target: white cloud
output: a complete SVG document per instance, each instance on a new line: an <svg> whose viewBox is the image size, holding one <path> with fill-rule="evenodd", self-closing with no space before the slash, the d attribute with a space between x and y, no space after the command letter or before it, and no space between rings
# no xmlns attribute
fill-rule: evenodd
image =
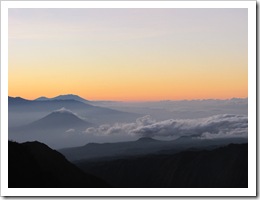
<svg viewBox="0 0 260 200"><path fill-rule="evenodd" d="M216 115L209 117L205 118L193 119L171 119L158 122L154 120L149 116L145 116L137 119L135 123L117 123L111 126L107 124L102 125L97 128L90 128L86 129L85 133L90 134L101 135L130 135L143 137L144 136L151 137L158 136L162 137L177 136L188 136L193 135L210 138L223 137L238 137L242 136L246 137L248 130L248 117L243 115L233 115L226 114L222 115Z"/></svg>

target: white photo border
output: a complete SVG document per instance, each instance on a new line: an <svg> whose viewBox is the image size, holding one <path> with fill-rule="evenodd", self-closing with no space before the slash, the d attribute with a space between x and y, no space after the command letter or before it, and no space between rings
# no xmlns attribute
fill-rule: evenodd
<svg viewBox="0 0 260 200"><path fill-rule="evenodd" d="M256 119L256 1L2 1L1 4L1 196L97 196L101 197L106 196L130 196L161 196L239 196L256 196ZM247 8L248 10L248 134L248 188L119 188L63 188L12 188L8 188L8 9L10 8Z"/></svg>

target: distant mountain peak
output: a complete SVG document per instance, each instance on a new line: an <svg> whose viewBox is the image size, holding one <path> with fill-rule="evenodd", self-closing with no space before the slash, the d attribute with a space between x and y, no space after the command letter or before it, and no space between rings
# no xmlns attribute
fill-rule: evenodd
<svg viewBox="0 0 260 200"><path fill-rule="evenodd" d="M48 115L41 119L48 118L49 118L56 121L57 120L65 121L68 120L68 123L76 120L77 121L82 121L82 122L86 120L83 119L75 113L70 110L65 108L66 107L62 107L61 109L56 110L52 112Z"/></svg>
<svg viewBox="0 0 260 200"><path fill-rule="evenodd" d="M11 103L20 103L29 102L31 101L20 97L12 97L8 96L8 102Z"/></svg>
<svg viewBox="0 0 260 200"><path fill-rule="evenodd" d="M73 94L63 94L65 95L60 95L53 98L53 99L58 100L74 100L82 102L89 102L89 101L77 95Z"/></svg>
<svg viewBox="0 0 260 200"><path fill-rule="evenodd" d="M64 94L51 98L49 98L42 96L34 100L39 101L54 100L74 100L79 101L84 103L89 102L89 101L77 95L73 94Z"/></svg>
<svg viewBox="0 0 260 200"><path fill-rule="evenodd" d="M34 100L36 100L37 101L41 101L48 100L50 99L44 96L42 96L40 97Z"/></svg>
<svg viewBox="0 0 260 200"><path fill-rule="evenodd" d="M82 98L80 96L73 94L64 94L56 96L57 97L78 97Z"/></svg>
<svg viewBox="0 0 260 200"><path fill-rule="evenodd" d="M75 113L63 107L62 109L56 110L52 112L46 116L38 120L31 123L30 126L30 127L37 128L41 130L43 129L60 128L69 129L73 128L88 127L93 125L80 117Z"/></svg>

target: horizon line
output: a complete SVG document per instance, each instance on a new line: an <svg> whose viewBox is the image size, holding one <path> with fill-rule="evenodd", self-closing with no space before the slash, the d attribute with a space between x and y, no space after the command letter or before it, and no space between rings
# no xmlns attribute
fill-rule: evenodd
<svg viewBox="0 0 260 200"><path fill-rule="evenodd" d="M8 97L15 98L21 98L26 100L33 101L41 97L46 98L50 100L57 97L62 96L73 95L81 98L86 101L103 102L101 101L114 102L137 102L155 102L178 101L195 101L212 100L220 100L225 101L223 100L241 99L248 99L248 95L247 97L240 97L222 98L203 98L185 99L169 99L151 100L121 100L103 99L87 99L75 94L62 94L52 97L40 96L36 98L31 99L29 98L25 98L21 96L9 96L8 94ZM68 100L70 99L65 99ZM71 100L73 100L72 98Z"/></svg>

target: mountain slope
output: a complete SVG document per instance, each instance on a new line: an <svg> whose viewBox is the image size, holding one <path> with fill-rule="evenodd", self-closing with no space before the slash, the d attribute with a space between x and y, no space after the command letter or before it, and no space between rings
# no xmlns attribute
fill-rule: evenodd
<svg viewBox="0 0 260 200"><path fill-rule="evenodd" d="M65 157L56 151L51 149L44 144L37 142L28 142L20 144L15 142L8 142L8 187L13 188L41 188L39 187L48 188L56 188L60 187L63 188L96 187L109 187L106 183L100 179L88 174L86 174L65 159Z"/></svg>
<svg viewBox="0 0 260 200"><path fill-rule="evenodd" d="M130 157L107 161L82 161L77 163L77 166L86 172L90 173L107 181L112 187L127 188L234 188L244 188L248 187L248 144L230 144L230 145L212 150L185 151L175 154L165 154Z"/></svg>

